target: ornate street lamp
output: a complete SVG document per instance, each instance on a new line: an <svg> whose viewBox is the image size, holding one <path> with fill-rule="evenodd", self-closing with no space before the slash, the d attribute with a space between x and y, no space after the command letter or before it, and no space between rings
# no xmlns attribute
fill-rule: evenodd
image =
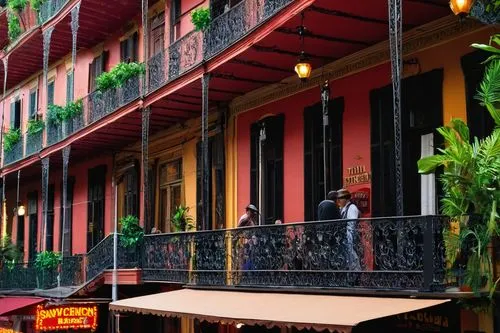
<svg viewBox="0 0 500 333"><path fill-rule="evenodd" d="M295 71L302 82L307 80L310 76L312 71L312 67L307 56L306 55L304 49L304 36L306 29L304 25L304 13L301 13L302 19L301 26L298 27L298 33L300 38L301 44L301 50L299 58L297 63L295 67Z"/></svg>
<svg viewBox="0 0 500 333"><path fill-rule="evenodd" d="M25 214L25 206L20 203L18 203L17 211L17 215L20 216L24 216Z"/></svg>
<svg viewBox="0 0 500 333"><path fill-rule="evenodd" d="M464 17L468 15L469 14L473 4L474 4L475 0L450 0L450 7L454 14L460 17Z"/></svg>

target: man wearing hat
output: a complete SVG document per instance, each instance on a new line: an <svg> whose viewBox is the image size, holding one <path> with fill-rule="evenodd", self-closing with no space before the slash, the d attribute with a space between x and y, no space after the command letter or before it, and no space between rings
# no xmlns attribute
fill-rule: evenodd
<svg viewBox="0 0 500 333"><path fill-rule="evenodd" d="M258 218L259 212L255 205L251 204L249 204L246 208L246 214L242 215L238 223L238 227L245 227L258 225Z"/></svg>
<svg viewBox="0 0 500 333"><path fill-rule="evenodd" d="M350 201L351 197L351 193L346 189L341 189L337 191L337 202L339 206L342 219L351 220L346 223L346 240L347 246L346 251L348 261L347 264L348 269L353 270L361 270L360 261L354 247L354 241L356 236L357 222L356 220L360 217L360 212L356 205Z"/></svg>

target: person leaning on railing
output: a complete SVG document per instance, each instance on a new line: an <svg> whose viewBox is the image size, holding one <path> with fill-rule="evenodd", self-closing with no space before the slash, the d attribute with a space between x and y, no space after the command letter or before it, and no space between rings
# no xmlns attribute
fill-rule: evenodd
<svg viewBox="0 0 500 333"><path fill-rule="evenodd" d="M361 270L360 261L358 256L354 248L354 243L356 236L356 229L360 213L359 209L354 203L350 201L351 197L351 193L346 189L341 189L337 191L337 203L340 208L341 218L348 220L346 223L346 248L347 268L350 270Z"/></svg>

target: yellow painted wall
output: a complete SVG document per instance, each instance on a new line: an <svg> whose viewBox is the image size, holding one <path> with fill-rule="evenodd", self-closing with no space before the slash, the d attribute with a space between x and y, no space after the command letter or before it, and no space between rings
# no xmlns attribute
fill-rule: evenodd
<svg viewBox="0 0 500 333"><path fill-rule="evenodd" d="M443 43L439 46L413 54L410 58L417 58L421 66L421 71L426 72L433 69L444 68L443 97L443 121L446 125L452 118L460 118L467 121L466 110L466 106L465 83L461 66L461 57L475 50L469 46L473 43L482 43L487 44L491 35L496 31L492 28L474 33L452 41Z"/></svg>
<svg viewBox="0 0 500 333"><path fill-rule="evenodd" d="M185 204L190 210L190 214L197 220L196 211L196 203L197 195L196 191L197 187L196 162L196 147L198 140L194 138L184 144L183 145L183 176L184 196Z"/></svg>

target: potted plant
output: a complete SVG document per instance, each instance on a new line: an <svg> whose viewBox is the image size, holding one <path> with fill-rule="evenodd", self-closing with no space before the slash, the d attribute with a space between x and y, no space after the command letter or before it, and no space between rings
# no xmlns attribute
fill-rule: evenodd
<svg viewBox="0 0 500 333"><path fill-rule="evenodd" d="M191 22L192 22L194 26L196 31L204 31L210 26L211 22L211 17L209 8L205 8L201 7L191 11Z"/></svg>
<svg viewBox="0 0 500 333"><path fill-rule="evenodd" d="M192 217L188 213L190 208L185 206L179 205L175 210L172 216L171 222L172 226L174 232L178 232L191 231L195 229L194 221Z"/></svg>
<svg viewBox="0 0 500 333"><path fill-rule="evenodd" d="M29 136L33 136L42 132L45 127L45 123L44 123L43 119L31 119L28 121L27 128L27 133Z"/></svg>
<svg viewBox="0 0 500 333"><path fill-rule="evenodd" d="M127 249L131 250L134 252L136 251L138 246L142 244L143 239L144 235L144 230L139 224L139 220L136 216L128 215L120 219L121 231L120 241L121 245Z"/></svg>
<svg viewBox="0 0 500 333"><path fill-rule="evenodd" d="M60 253L52 251L43 251L38 253L35 260L35 265L37 272L37 284L38 288L44 289L48 287L52 287L54 283L57 270L61 261L62 256Z"/></svg>
<svg viewBox="0 0 500 333"><path fill-rule="evenodd" d="M135 62L125 63L121 62L114 67L108 72L104 72L97 77L96 80L97 91L101 94L114 94L115 89L123 88L122 94L119 97L119 102L112 98L111 100L120 103L127 103L135 98L139 97L139 84L135 85L129 82L132 79L145 74L145 67L144 63L139 63ZM117 106L113 105L109 107L113 109Z"/></svg>
<svg viewBox="0 0 500 333"><path fill-rule="evenodd" d="M16 129L12 128L5 132L4 135L3 140L4 140L3 144L4 150L5 152L9 152L13 150L15 145L21 140L21 136L20 129Z"/></svg>
<svg viewBox="0 0 500 333"><path fill-rule="evenodd" d="M21 253L17 246L13 244L9 236L5 235L0 242L0 270L7 266L15 264L19 260L21 259Z"/></svg>
<svg viewBox="0 0 500 333"><path fill-rule="evenodd" d="M438 149L439 154L421 159L418 163L420 173L432 173L439 167L443 167L444 171L440 181L443 187L442 212L455 223L455 230L449 226L445 229L443 234L446 248L446 255L450 264L455 265L462 260L465 269L464 284L476 293L488 288L491 296L496 287L498 280L494 282L492 257L490 251L492 239L500 235L498 208L498 201L500 197L500 110L498 106L500 99L500 57L500 51L492 46L479 45L472 45L487 50L493 50L482 82L477 97L485 107L495 121L496 126L490 135L481 140L475 137L471 140L468 127L462 120L454 119L449 125L438 129L445 142L444 148ZM494 36L491 40L498 44L500 40Z"/></svg>

